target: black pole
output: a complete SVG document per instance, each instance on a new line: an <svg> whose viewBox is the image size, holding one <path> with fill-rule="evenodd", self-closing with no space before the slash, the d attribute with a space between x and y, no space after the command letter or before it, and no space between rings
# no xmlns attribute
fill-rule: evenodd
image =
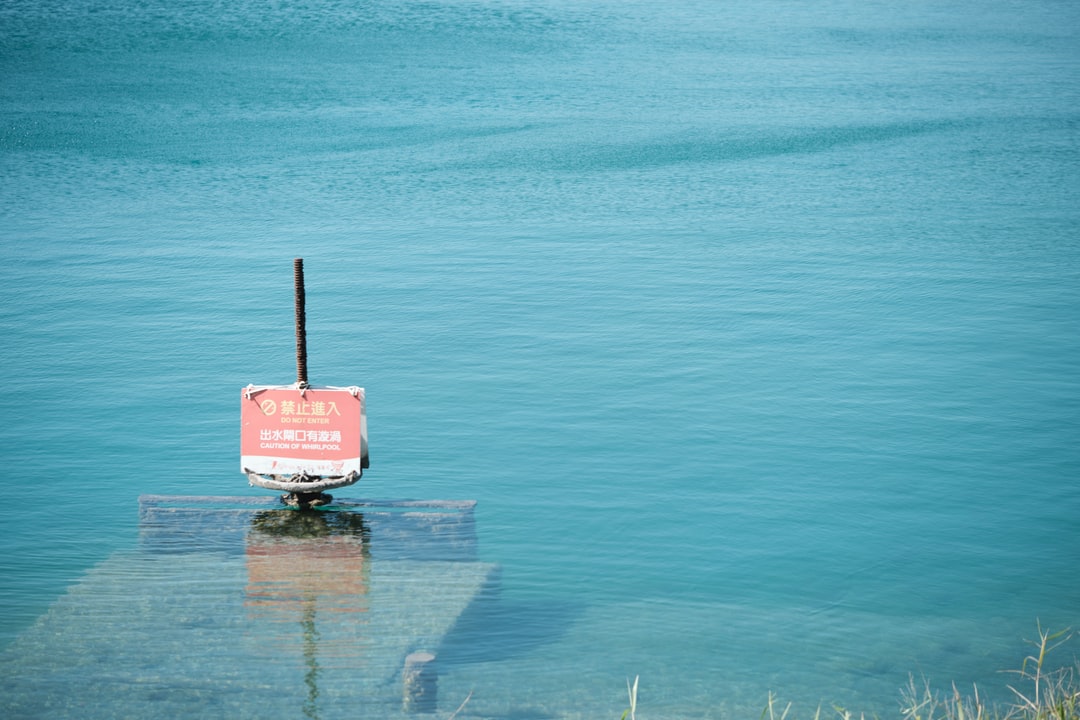
<svg viewBox="0 0 1080 720"><path fill-rule="evenodd" d="M307 364L306 333L305 296L303 268L303 258L294 258L294 267L295 310L296 340L297 386L304 387L308 386Z"/></svg>

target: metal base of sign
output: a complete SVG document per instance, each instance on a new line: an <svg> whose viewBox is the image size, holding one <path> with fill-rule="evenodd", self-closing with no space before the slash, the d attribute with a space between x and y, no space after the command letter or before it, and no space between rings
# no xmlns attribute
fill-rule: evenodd
<svg viewBox="0 0 1080 720"><path fill-rule="evenodd" d="M277 475L265 476L245 468L250 485L291 494L320 494L328 490L352 485L360 479L362 473L353 471L344 476L310 476L304 473L300 473L289 476Z"/></svg>

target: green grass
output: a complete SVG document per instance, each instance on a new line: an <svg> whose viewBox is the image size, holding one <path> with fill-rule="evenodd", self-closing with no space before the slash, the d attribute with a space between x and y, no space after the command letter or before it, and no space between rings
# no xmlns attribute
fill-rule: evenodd
<svg viewBox="0 0 1080 720"><path fill-rule="evenodd" d="M1040 623L1037 640L1029 641L1037 650L1023 659L1020 669L1010 671L1015 681L1006 685L1013 695L1013 701L1004 705L992 705L985 703L974 685L970 695L963 695L954 685L949 692L942 693L934 690L927 682L918 683L912 675L907 687L902 689L901 720L1080 720L1080 663L1051 670L1047 666L1047 655L1072 637L1069 629L1053 633L1043 630ZM787 720L792 707L790 702L781 708L775 696L771 692L759 720ZM634 679L632 689L628 680L630 707L623 713L622 720L633 720L637 707L638 678ZM833 706L837 720L868 720L864 714L856 715L841 706ZM819 705L812 720L822 720L822 710Z"/></svg>
<svg viewBox="0 0 1080 720"><path fill-rule="evenodd" d="M623 712L621 720L627 720L628 716L630 720L636 720L637 695L639 676L636 676L631 687L629 680L627 680L627 688L629 699L630 707Z"/></svg>
<svg viewBox="0 0 1080 720"><path fill-rule="evenodd" d="M1051 633L1038 625L1038 640L1031 641L1037 652L1024 658L1020 668L1009 672L1016 676L1015 682L1007 685L1013 696L1013 702L1002 707L986 705L980 697L977 687L973 687L971 695L962 695L955 686L946 694L935 693L925 682L920 687L912 678L903 693L902 713L904 720L1080 720L1080 665L1067 666L1051 671L1046 668L1047 654L1072 637L1068 630Z"/></svg>

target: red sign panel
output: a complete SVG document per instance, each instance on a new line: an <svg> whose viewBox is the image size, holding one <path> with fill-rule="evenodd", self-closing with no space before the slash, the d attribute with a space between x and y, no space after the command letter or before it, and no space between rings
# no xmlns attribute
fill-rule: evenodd
<svg viewBox="0 0 1080 720"><path fill-rule="evenodd" d="M308 388L301 390L293 386L249 386L241 391L241 470L273 475L288 475L303 473L312 476L343 476L367 466L367 433L363 388Z"/></svg>

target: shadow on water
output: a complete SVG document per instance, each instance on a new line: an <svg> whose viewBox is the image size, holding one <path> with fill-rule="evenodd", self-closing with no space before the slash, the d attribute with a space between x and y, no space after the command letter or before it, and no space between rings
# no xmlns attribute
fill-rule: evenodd
<svg viewBox="0 0 1080 720"><path fill-rule="evenodd" d="M444 638L437 652L441 663L448 665L503 661L522 657L545 645L556 642L563 637L584 611L584 604L546 601L509 601L502 597L499 584L495 583L488 586L463 612Z"/></svg>

